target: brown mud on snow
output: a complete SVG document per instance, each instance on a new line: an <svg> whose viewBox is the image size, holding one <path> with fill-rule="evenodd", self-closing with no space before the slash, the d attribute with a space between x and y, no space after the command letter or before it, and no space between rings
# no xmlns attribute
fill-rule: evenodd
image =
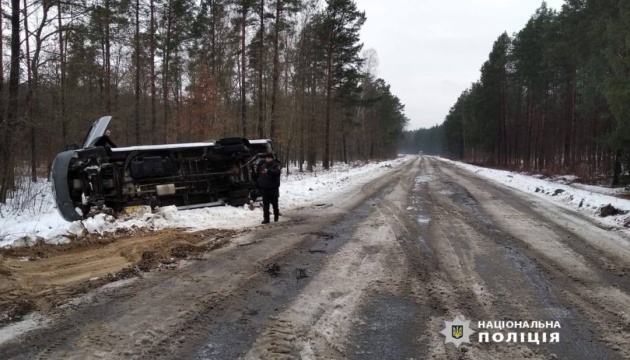
<svg viewBox="0 0 630 360"><path fill-rule="evenodd" d="M209 230L197 232L188 232L178 229L169 229L157 232L139 231L132 235L115 234L85 238L74 240L67 244L57 245L39 243L31 247L5 248L0 250L0 324L17 320L34 310L45 312L66 300L110 282L132 277L163 265L173 264L179 259L197 259L204 253L225 246L235 231L217 230Z"/></svg>

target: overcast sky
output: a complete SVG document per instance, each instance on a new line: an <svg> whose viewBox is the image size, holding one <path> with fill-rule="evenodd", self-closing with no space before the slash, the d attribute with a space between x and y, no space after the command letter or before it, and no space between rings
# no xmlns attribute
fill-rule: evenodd
<svg viewBox="0 0 630 360"><path fill-rule="evenodd" d="M366 49L373 48L377 51L379 62L378 75L391 85L392 92L405 104L405 113L410 120L408 130L432 126L442 123L449 110L461 93L480 77L479 69L486 60L495 40L505 31L511 36L521 30L543 0L355 0L358 8L366 12L367 20L360 35ZM547 0L548 6L559 10L564 0Z"/></svg>

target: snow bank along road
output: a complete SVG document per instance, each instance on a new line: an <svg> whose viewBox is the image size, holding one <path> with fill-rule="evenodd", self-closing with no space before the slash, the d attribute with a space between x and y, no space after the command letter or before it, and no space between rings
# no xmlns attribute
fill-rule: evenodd
<svg viewBox="0 0 630 360"><path fill-rule="evenodd" d="M50 311L42 326L20 335L0 331L0 359L66 358L247 359L295 358L406 359L630 359L630 242L622 234L602 229L580 215L477 178L474 174L428 157L420 157L332 201L284 214L283 222L232 236L224 247L203 253L200 260L181 263L172 270L145 272L142 277L111 284ZM457 314L467 318L478 332L478 321L557 321L561 326L559 343L479 343L477 332L470 337L471 343L457 347L446 343L441 331ZM537 331L528 329L503 329L504 333Z"/></svg>

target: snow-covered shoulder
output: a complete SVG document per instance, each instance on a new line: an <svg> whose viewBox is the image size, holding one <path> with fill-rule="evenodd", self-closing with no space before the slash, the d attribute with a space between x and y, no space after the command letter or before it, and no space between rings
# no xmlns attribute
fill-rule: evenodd
<svg viewBox="0 0 630 360"><path fill-rule="evenodd" d="M39 241L50 243L66 243L71 238L80 238L89 234L102 234L120 231L131 231L138 228L154 230L169 228L180 228L191 230L247 228L259 224L262 217L262 211L258 208L251 210L245 206L239 208L227 206L186 210L179 210L173 206L161 208L154 213L147 207L117 219L102 213L86 220L69 223L62 219L56 211L50 184L43 180L33 184L38 189L34 193L38 201L24 209L16 208L19 201L10 200L0 208L0 246L20 246L31 245ZM319 202L326 198L331 198L390 171L392 167L411 161L415 157L400 157L394 160L368 163L335 164L328 172L318 166L314 172L299 172L293 167L288 175L283 171L280 192L281 211L287 211ZM24 196L18 191L15 196Z"/></svg>
<svg viewBox="0 0 630 360"><path fill-rule="evenodd" d="M555 203L577 210L588 215L603 224L615 227L627 227L630 223L630 200L623 199L616 196L625 190L618 189L574 183L575 177L571 176L564 176L557 179L544 179L540 176L523 174L516 172L485 168L446 159L437 158L450 163L493 181Z"/></svg>

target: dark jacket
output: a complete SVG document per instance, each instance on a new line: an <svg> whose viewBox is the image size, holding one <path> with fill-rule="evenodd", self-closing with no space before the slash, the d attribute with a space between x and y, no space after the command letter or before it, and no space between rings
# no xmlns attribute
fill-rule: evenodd
<svg viewBox="0 0 630 360"><path fill-rule="evenodd" d="M102 147L116 148L117 147L115 143L111 140L109 136L105 135L102 135L94 144L94 146L97 147L101 146Z"/></svg>
<svg viewBox="0 0 630 360"><path fill-rule="evenodd" d="M257 184L259 188L264 189L276 189L280 187L281 164L276 160L274 160L268 163L265 159L258 164L257 171ZM264 174L263 169L267 170Z"/></svg>

